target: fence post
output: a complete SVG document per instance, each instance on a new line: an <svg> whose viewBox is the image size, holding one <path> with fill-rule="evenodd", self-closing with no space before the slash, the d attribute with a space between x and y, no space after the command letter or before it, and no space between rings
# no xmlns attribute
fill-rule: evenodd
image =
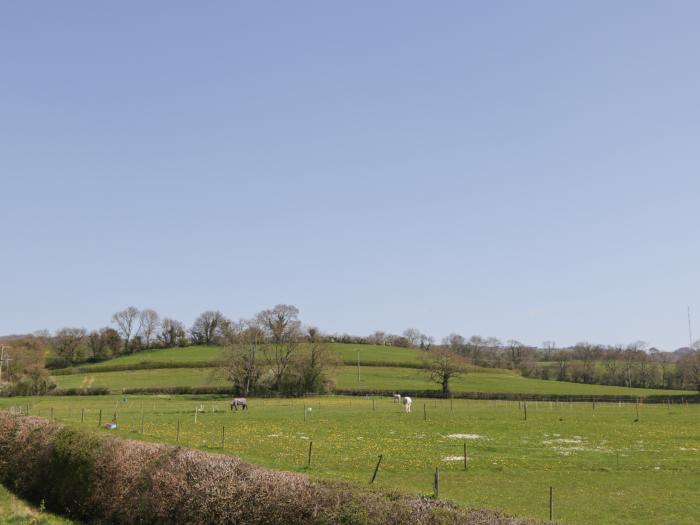
<svg viewBox="0 0 700 525"><path fill-rule="evenodd" d="M466 440L463 444L463 448L464 464L464 469L466 472L467 468L468 457L467 454L467 445Z"/></svg>
<svg viewBox="0 0 700 525"><path fill-rule="evenodd" d="M224 450L225 444L225 426L222 426L221 443L221 449Z"/></svg>
<svg viewBox="0 0 700 525"><path fill-rule="evenodd" d="M434 495L435 499L439 499L439 472L438 467L436 467L434 477Z"/></svg>
<svg viewBox="0 0 700 525"><path fill-rule="evenodd" d="M524 402L524 420L527 421L527 402Z"/></svg>
<svg viewBox="0 0 700 525"><path fill-rule="evenodd" d="M102 415L102 409L100 409L99 412L99 414L98 427L101 427Z"/></svg>
<svg viewBox="0 0 700 525"><path fill-rule="evenodd" d="M552 521L554 520L554 513L553 492L553 488L554 487L550 486L549 495L549 520Z"/></svg>
<svg viewBox="0 0 700 525"><path fill-rule="evenodd" d="M304 419L305 423L307 419L307 413L306 415L307 409L306 411L306 406L304 403L303 408L304 415Z"/></svg>
<svg viewBox="0 0 700 525"><path fill-rule="evenodd" d="M371 477L370 484L371 484L375 481L379 468L380 464L382 460L383 456L382 454L379 454L378 458L379 458L374 471L372 478Z"/></svg>
<svg viewBox="0 0 700 525"><path fill-rule="evenodd" d="M308 455L307 468L310 468L312 457L312 449L313 441L310 441L309 444Z"/></svg>
<svg viewBox="0 0 700 525"><path fill-rule="evenodd" d="M426 403L424 403L424 420L427 420L427 416Z"/></svg>
<svg viewBox="0 0 700 525"><path fill-rule="evenodd" d="M178 416L177 423L176 438L176 442L179 443L180 425L180 419Z"/></svg>
<svg viewBox="0 0 700 525"><path fill-rule="evenodd" d="M82 408L81 411L81 425L84 421L84 410L86 409Z"/></svg>

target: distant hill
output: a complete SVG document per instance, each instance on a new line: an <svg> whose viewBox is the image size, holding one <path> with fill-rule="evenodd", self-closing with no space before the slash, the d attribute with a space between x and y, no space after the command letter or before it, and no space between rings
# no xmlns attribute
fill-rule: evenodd
<svg viewBox="0 0 700 525"><path fill-rule="evenodd" d="M29 337L29 334L11 334L13 335L8 335L0 336L0 342L8 342L24 338Z"/></svg>
<svg viewBox="0 0 700 525"><path fill-rule="evenodd" d="M682 347L672 352L676 357L680 358L685 356L694 351L692 349L688 347Z"/></svg>

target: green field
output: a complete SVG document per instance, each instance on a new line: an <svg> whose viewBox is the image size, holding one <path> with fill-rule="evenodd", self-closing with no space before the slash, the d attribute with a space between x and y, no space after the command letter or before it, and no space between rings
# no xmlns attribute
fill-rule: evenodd
<svg viewBox="0 0 700 525"><path fill-rule="evenodd" d="M689 395L693 392L653 390L599 385L590 385L525 378L507 370L479 370L454 379L451 388L456 392L479 392L496 393L582 395L632 395L636 396L659 395ZM123 388L145 387L204 386L228 386L227 382L221 377L214 376L215 368L176 368L174 369L153 369L66 375L54 377L59 387L64 388L93 387L106 387L117 393ZM359 383L357 377L357 368L352 366L340 366L336 371L337 388L346 389L377 389L402 391L439 389L439 385L428 381L425 375L419 369L392 367L361 367Z"/></svg>
<svg viewBox="0 0 700 525"><path fill-rule="evenodd" d="M220 453L222 426L225 430L225 453L241 456L257 464L285 470L306 471L315 476L344 479L367 485L379 453L384 455L376 484L385 488L397 488L414 493L430 494L435 466L441 470L441 497L469 506L499 509L514 515L544 518L548 515L549 486L554 487L555 517L567 524L695 524L700 513L700 455L700 405L640 405L638 422L634 404L568 403L528 402L527 421L517 401L415 400L413 413L407 415L390 399L332 397L285 400L250 400L250 411L229 413L226 399L203 396L130 396L125 404L121 396L97 397L2 399L2 406L31 404L30 413L53 418L97 431L98 408L103 410L103 423L117 410L119 426L116 433L125 437L175 443L177 425L180 420L180 444ZM469 467L464 472L462 457L464 442L468 447ZM306 469L309 441L313 441L312 468ZM142 412L145 435L140 433Z"/></svg>
<svg viewBox="0 0 700 525"><path fill-rule="evenodd" d="M182 348L173 348L145 351L112 359L95 364L85 365L95 369L113 366L132 365L144 362L190 363L205 362L215 362L222 357L223 347L219 346L190 346ZM331 343L326 346L334 352L344 361L348 363L356 363L359 349L361 363L377 363L419 365L426 359L425 351L413 348L404 348L375 345L353 345L338 343Z"/></svg>
<svg viewBox="0 0 700 525"><path fill-rule="evenodd" d="M5 525L69 525L75 522L73 522L46 512L41 511L29 505L15 496L0 484L0 524Z"/></svg>

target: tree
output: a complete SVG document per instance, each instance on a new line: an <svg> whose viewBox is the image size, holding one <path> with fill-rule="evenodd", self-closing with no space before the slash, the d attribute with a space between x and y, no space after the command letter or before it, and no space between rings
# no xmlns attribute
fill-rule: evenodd
<svg viewBox="0 0 700 525"><path fill-rule="evenodd" d="M196 319L190 331L193 343L207 345L221 343L221 327L226 317L218 311L205 311Z"/></svg>
<svg viewBox="0 0 700 525"><path fill-rule="evenodd" d="M482 351L486 346L486 341L482 337L477 335L472 335L466 343L465 347L467 356L473 364L478 362L481 356Z"/></svg>
<svg viewBox="0 0 700 525"><path fill-rule="evenodd" d="M299 394L308 393L320 393L328 390L330 379L327 375L328 369L338 364L337 356L331 352L323 343L318 331L315 327L307 328L307 338L309 342L309 349L294 361L294 369L297 380L297 389Z"/></svg>
<svg viewBox="0 0 700 525"><path fill-rule="evenodd" d="M677 363L677 367L682 377L683 384L695 388L700 392L700 350L694 350L681 358ZM697 343L692 346L696 347Z"/></svg>
<svg viewBox="0 0 700 525"><path fill-rule="evenodd" d="M164 318L160 324L160 330L158 334L158 338L163 346L167 348L178 346L186 338L186 334L184 326L182 322L169 318Z"/></svg>
<svg viewBox="0 0 700 525"><path fill-rule="evenodd" d="M246 397L256 391L261 372L259 358L266 342L264 331L256 319L252 320L242 320L236 324L226 323L222 330L225 347L221 364L221 368L227 380L231 382L236 390Z"/></svg>
<svg viewBox="0 0 700 525"><path fill-rule="evenodd" d="M523 352L525 348L524 344L516 340L509 340L507 343L509 348L510 354L511 368L517 368L522 360L523 356Z"/></svg>
<svg viewBox="0 0 700 525"><path fill-rule="evenodd" d="M81 349L83 346L87 331L83 328L63 328L56 333L52 339L52 345L56 354L72 363L77 362L80 357Z"/></svg>
<svg viewBox="0 0 700 525"><path fill-rule="evenodd" d="M431 359L424 364L424 369L430 380L441 385L443 396L447 397L450 394L449 383L452 378L465 373L467 369L466 362L461 356L444 347L440 347L433 350L431 354Z"/></svg>
<svg viewBox="0 0 700 525"><path fill-rule="evenodd" d="M410 347L415 347L421 339L421 332L417 329L413 328L409 328L405 330L402 335L408 342Z"/></svg>
<svg viewBox="0 0 700 525"><path fill-rule="evenodd" d="M135 306L130 306L123 310L115 313L112 317L112 322L116 324L118 328L118 330L124 341L124 346L125 352L129 353L131 339L136 329L136 323L139 317L139 311Z"/></svg>
<svg viewBox="0 0 700 525"><path fill-rule="evenodd" d="M272 367L274 389L279 392L285 375L298 347L301 336L301 323L298 319L299 310L291 305L280 304L271 309L260 312L256 318L264 332L268 342L264 352L267 363Z"/></svg>
<svg viewBox="0 0 700 525"><path fill-rule="evenodd" d="M139 328L138 332L141 336L143 341L143 346L147 349L149 349L152 341L155 337L159 326L160 320L158 313L152 309L145 309L140 312L139 319Z"/></svg>
<svg viewBox="0 0 700 525"><path fill-rule="evenodd" d="M548 340L542 343L542 347L544 355L544 361L550 361L556 349L556 342Z"/></svg>
<svg viewBox="0 0 700 525"><path fill-rule="evenodd" d="M448 348L452 352L459 355L464 355L466 352L466 341L464 337L458 334L452 333L442 340L442 345Z"/></svg>
<svg viewBox="0 0 700 525"><path fill-rule="evenodd" d="M104 347L103 351L104 351L107 357L118 355L122 346L122 341L118 332L112 328L108 327L105 327L100 330L100 334Z"/></svg>

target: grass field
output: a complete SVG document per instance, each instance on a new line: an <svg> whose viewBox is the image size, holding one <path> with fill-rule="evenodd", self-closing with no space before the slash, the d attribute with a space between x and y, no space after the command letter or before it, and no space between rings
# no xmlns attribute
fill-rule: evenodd
<svg viewBox="0 0 700 525"><path fill-rule="evenodd" d="M131 365L144 362L190 363L203 362L214 362L221 358L223 351L222 346L191 346L182 348L171 348L140 352L135 354L123 356L87 366L98 368L120 365ZM357 349L360 349L360 358L362 363L375 363L419 365L424 361L424 351L413 348L404 348L375 345L353 345L338 343L332 343L327 346L339 355L341 359L349 363L355 363L357 359Z"/></svg>
<svg viewBox="0 0 700 525"><path fill-rule="evenodd" d="M16 525L69 525L75 523L65 519L37 509L32 507L15 496L0 484L0 524L5 525L15 524Z"/></svg>
<svg viewBox="0 0 700 525"><path fill-rule="evenodd" d="M125 437L175 443L177 425L180 420L180 444L220 453L222 428L226 429L224 451L279 470L308 471L311 475L368 483L379 454L384 454L376 485L418 493L431 494L434 469L440 467L440 496L469 506L499 509L515 515L547 518L549 487L554 487L555 518L569 524L695 524L700 513L700 455L700 405L640 405L638 422L635 405L570 403L529 402L526 421L517 401L415 400L413 413L407 415L389 399L331 397L300 400L250 400L250 411L229 413L226 399L203 396L130 396L125 404L121 396L78 398L2 399L2 406L31 404L31 413L54 419L97 431L98 408L103 410L103 423L117 410L120 428L115 432ZM464 472L462 455L464 443L468 443L469 467ZM306 468L309 441L313 441L312 467ZM203 409L195 424L195 407ZM142 410L145 435L140 433ZM304 417L304 403L311 409Z"/></svg>
<svg viewBox="0 0 700 525"><path fill-rule="evenodd" d="M689 395L693 392L651 390L599 385L590 385L525 378L506 370L489 370L469 373L452 381L452 389L456 392L517 393L521 394L600 395L604 394L645 396L657 394L664 395ZM228 386L224 378L212 376L213 368L177 368L175 369L153 369L66 375L54 377L59 387L64 388L91 387L106 387L117 393L123 388L143 387L206 386ZM341 366L336 371L337 388L384 389L402 391L439 389L439 385L429 382L424 374L418 369L391 367L361 367L361 381L357 381L357 367Z"/></svg>

